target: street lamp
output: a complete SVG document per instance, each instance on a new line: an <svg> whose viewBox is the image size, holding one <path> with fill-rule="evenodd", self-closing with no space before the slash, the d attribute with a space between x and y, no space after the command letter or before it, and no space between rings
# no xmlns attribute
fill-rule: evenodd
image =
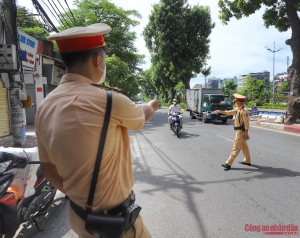
<svg viewBox="0 0 300 238"><path fill-rule="evenodd" d="M277 82L280 80L274 80L273 78L273 93L272 104L272 108L274 104L274 87L275 89L274 85L276 81Z"/></svg>
<svg viewBox="0 0 300 238"><path fill-rule="evenodd" d="M283 49L281 48L277 50L275 50L275 41L274 44L273 50L272 50L266 46L265 47L267 50L273 53L273 89L272 104L272 108L274 105L274 83L275 77L274 73L275 59L275 52L277 52Z"/></svg>

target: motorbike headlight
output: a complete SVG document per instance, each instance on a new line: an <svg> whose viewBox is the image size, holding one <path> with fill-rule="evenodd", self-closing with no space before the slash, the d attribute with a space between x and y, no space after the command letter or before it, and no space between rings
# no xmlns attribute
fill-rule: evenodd
<svg viewBox="0 0 300 238"><path fill-rule="evenodd" d="M0 185L0 193L4 192L2 191L6 192L7 188L9 187L9 183L12 181L8 180L7 181L1 184Z"/></svg>
<svg viewBox="0 0 300 238"><path fill-rule="evenodd" d="M0 194L4 192L4 193L7 192L8 187L10 186L14 179L14 174L12 173L8 173L6 174L2 174L0 177Z"/></svg>
<svg viewBox="0 0 300 238"><path fill-rule="evenodd" d="M5 172L8 166L10 165L11 161L8 161L0 163L0 173L1 173Z"/></svg>

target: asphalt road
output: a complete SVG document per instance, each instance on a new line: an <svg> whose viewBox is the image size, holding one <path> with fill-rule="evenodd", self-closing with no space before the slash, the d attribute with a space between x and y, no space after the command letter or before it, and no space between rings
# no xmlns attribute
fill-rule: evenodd
<svg viewBox="0 0 300 238"><path fill-rule="evenodd" d="M137 197L137 203L143 208L141 214L147 227L154 238L219 237L223 238L250 237L275 237L264 234L266 230L280 230L279 225L284 226L290 225L295 228L300 226L300 193L299 189L300 179L299 148L300 136L255 127L251 127L249 144L252 162L252 166L244 166L237 163L243 158L241 153L234 163L231 170L225 171L221 166L227 159L233 146L234 134L231 121L224 125L220 122L203 123L196 119L191 119L186 111L183 116L184 125L179 139L169 129L167 122L167 109L159 109L141 132L130 131L132 148L135 183L134 189ZM76 237L68 225L67 216L68 202L59 192L55 204L49 210L50 216L46 219L42 218L42 227L47 229L39 233L34 226L28 229L23 228L18 237L44 238ZM282 235L279 237L297 237L297 235Z"/></svg>

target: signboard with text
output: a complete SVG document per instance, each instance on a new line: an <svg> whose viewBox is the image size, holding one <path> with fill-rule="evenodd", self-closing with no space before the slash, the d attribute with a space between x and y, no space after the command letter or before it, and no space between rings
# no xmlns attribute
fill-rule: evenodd
<svg viewBox="0 0 300 238"><path fill-rule="evenodd" d="M18 37L20 44L21 54L23 55L22 60L22 65L24 70L34 70L35 68L36 57L38 44L38 40L24 32L18 29Z"/></svg>

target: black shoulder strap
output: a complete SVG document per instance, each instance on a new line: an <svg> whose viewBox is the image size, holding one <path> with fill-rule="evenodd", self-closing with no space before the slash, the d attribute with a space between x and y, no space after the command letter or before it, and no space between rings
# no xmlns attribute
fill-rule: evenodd
<svg viewBox="0 0 300 238"><path fill-rule="evenodd" d="M112 102L112 93L111 91L107 91L107 103L105 116L102 130L99 145L98 151L97 155L94 169L90 188L89 195L86 208L87 212L90 212L93 203L94 195L98 177L98 175L100 168L105 141L107 133L108 126L111 112Z"/></svg>

